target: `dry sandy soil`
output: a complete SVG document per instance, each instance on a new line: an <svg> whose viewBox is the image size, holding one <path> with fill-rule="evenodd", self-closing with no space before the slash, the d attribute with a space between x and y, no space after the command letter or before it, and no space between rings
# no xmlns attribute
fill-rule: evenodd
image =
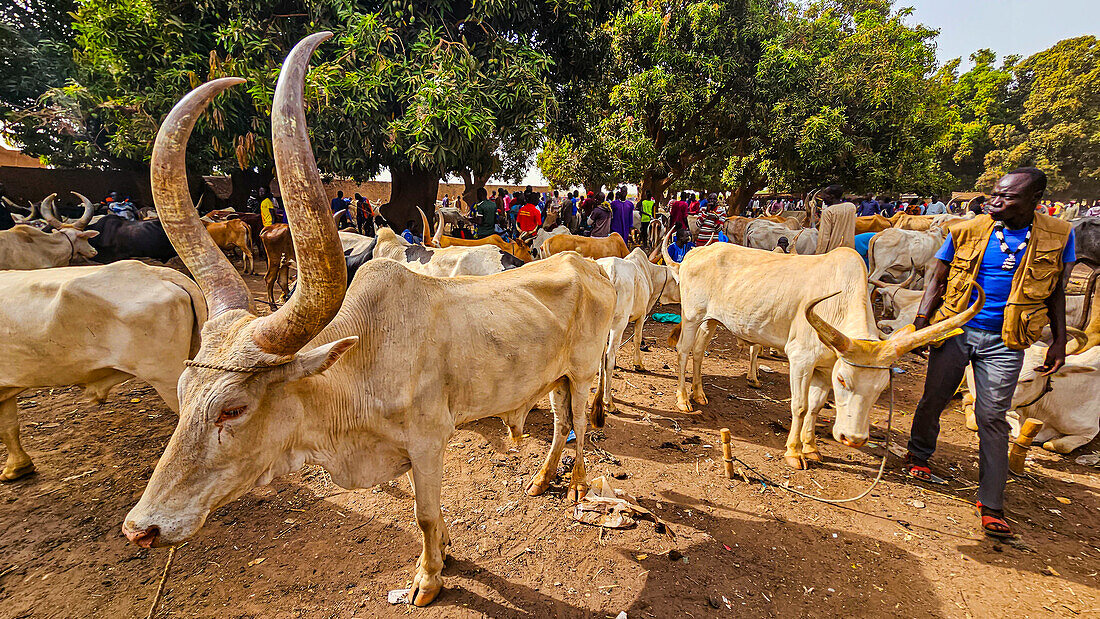
<svg viewBox="0 0 1100 619"><path fill-rule="evenodd" d="M674 538L645 520L629 530L604 530L572 521L561 481L542 497L528 498L522 490L547 448L551 422L546 400L529 416L527 441L514 451L501 422L489 419L459 429L448 447L443 503L452 538L442 595L427 609L389 605L387 591L408 586L420 545L406 478L358 491L335 487L322 470L310 467L261 487L214 513L199 536L179 550L161 610L163 617L516 617L685 617L735 616L1100 617L1100 476L1071 458L1100 449L1099 439L1068 458L1036 450L1025 476L1009 482L1007 507L1020 539L1008 545L982 537L973 512L977 439L956 411L946 413L935 469L950 486L927 487L904 479L892 455L884 482L860 502L837 508L798 497L771 483L731 481L722 477L718 429L730 427L737 455L778 483L831 497L852 496L871 483L881 457L889 399L885 393L873 414L873 444L856 451L831 441L827 419L818 429L826 462L808 471L790 471L781 462L789 417L786 363L768 358L760 391L746 386L745 356L721 330L702 369L710 403L695 416L675 413L675 354L663 344L670 326L649 322L645 328L647 373L617 371L615 386L620 407L586 453L591 478L606 474L668 524ZM119 534L124 515L138 498L177 420L148 386L135 380L119 386L104 405L85 404L73 388L28 391L19 401L24 444L38 466L38 474L0 487L0 617L145 617L168 552L135 548ZM904 445L923 376L922 360L910 355L898 382L893 444ZM258 278L248 278L259 297Z"/></svg>

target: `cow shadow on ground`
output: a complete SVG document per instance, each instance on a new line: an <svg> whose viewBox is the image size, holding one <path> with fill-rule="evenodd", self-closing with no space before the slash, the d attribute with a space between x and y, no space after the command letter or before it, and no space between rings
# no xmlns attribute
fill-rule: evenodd
<svg viewBox="0 0 1100 619"><path fill-rule="evenodd" d="M630 593L607 598L602 612L569 603L562 588L549 588L550 594L512 581L479 562L454 557L448 571L457 577L436 604L463 608L492 617L607 617L624 610L629 617L654 616L728 616L729 611L744 617L816 614L837 616L893 613L898 603L906 616L936 616L942 604L921 569L919 559L902 548L850 531L780 521L765 514L753 514L719 502L701 502L677 492L663 492L664 508L658 508L656 499L643 502L658 512L679 536L674 553L645 554L629 548L629 543L616 544L613 531L606 535L620 565L635 564L640 571L640 588L635 580ZM461 585L465 579L494 591L493 597L508 600L506 605Z"/></svg>

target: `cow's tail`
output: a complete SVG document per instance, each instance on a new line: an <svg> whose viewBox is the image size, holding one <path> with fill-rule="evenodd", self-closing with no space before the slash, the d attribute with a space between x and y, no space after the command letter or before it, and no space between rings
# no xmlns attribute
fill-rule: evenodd
<svg viewBox="0 0 1100 619"><path fill-rule="evenodd" d="M606 421L606 413L603 400L603 381L607 379L602 367L599 374L598 386L591 405L588 416L590 424L595 428L603 428ZM576 388L571 383L570 388Z"/></svg>
<svg viewBox="0 0 1100 619"><path fill-rule="evenodd" d="M674 326L668 337L667 342L670 348L676 348L681 334L682 325L678 323L674 325Z"/></svg>

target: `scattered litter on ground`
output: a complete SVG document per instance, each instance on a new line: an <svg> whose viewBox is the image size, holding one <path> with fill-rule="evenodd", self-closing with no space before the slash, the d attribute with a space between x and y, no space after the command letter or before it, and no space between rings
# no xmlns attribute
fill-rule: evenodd
<svg viewBox="0 0 1100 619"><path fill-rule="evenodd" d="M600 476L591 482L588 493L574 508L573 519L587 524L608 528L628 528L634 526L638 517L645 517L660 525L660 532L667 532L671 536L671 530L658 519L655 514L638 504L636 500L621 490L614 488L606 476Z"/></svg>
<svg viewBox="0 0 1100 619"><path fill-rule="evenodd" d="M390 590L388 593L388 602L393 605L400 604L409 604L408 596L410 589L405 589L400 589Z"/></svg>
<svg viewBox="0 0 1100 619"><path fill-rule="evenodd" d="M668 323L680 323L681 319L680 315L671 313L656 313L651 317L655 322Z"/></svg>
<svg viewBox="0 0 1100 619"><path fill-rule="evenodd" d="M1097 467L1100 466L1100 452L1096 452L1080 456L1074 461L1080 465Z"/></svg>

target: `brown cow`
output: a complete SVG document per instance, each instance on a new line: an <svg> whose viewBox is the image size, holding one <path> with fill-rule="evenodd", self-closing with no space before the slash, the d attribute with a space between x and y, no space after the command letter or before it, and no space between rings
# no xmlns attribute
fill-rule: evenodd
<svg viewBox="0 0 1100 619"><path fill-rule="evenodd" d="M233 219L239 219L250 226L251 234L250 242L254 252L262 249L262 244L259 235L264 226L260 214L248 212L242 212L231 210L215 210L207 213L204 218L214 221L223 221Z"/></svg>
<svg viewBox="0 0 1100 619"><path fill-rule="evenodd" d="M268 291L269 303L272 307L276 306L273 291L277 281L285 297L289 290L289 268L296 258L289 225L281 223L277 223L265 227L259 235L267 257L267 270L264 276Z"/></svg>
<svg viewBox="0 0 1100 619"><path fill-rule="evenodd" d="M893 221L879 214L875 215L856 217L855 234L861 234L869 232L879 232L887 229L893 227Z"/></svg>
<svg viewBox="0 0 1100 619"><path fill-rule="evenodd" d="M576 251L582 256L593 259L609 257L625 258L629 253L628 247L621 236L616 232L606 237L587 237L568 234L555 235L543 242L540 252L545 257L565 251Z"/></svg>
<svg viewBox="0 0 1100 619"><path fill-rule="evenodd" d="M724 229L727 235L733 243L743 245L745 241L745 234L749 223L755 220L753 218L738 216L730 216L726 221L724 225Z"/></svg>
<svg viewBox="0 0 1100 619"><path fill-rule="evenodd" d="M255 273L253 255L251 249L251 227L241 219L231 219L226 221L204 222L207 230L217 245L224 252L235 247L242 253L243 273Z"/></svg>

